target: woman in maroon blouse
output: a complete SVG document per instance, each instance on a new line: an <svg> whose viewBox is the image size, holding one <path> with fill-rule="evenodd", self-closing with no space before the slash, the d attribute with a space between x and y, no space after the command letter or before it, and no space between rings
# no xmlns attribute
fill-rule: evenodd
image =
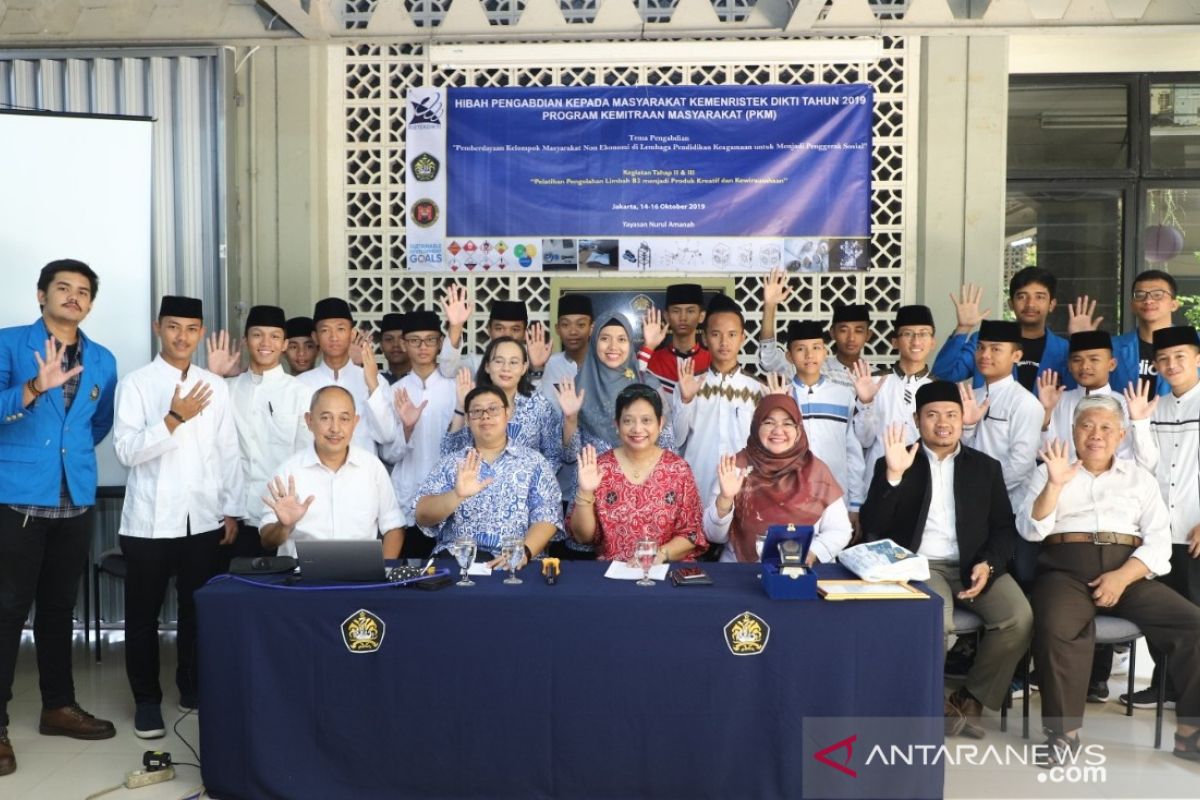
<svg viewBox="0 0 1200 800"><path fill-rule="evenodd" d="M659 546L655 564L692 559L708 546L702 530L700 501L691 469L681 457L656 445L663 426L663 405L657 390L643 384L632 384L618 393L614 407L620 446L598 457L593 446L585 447L579 456L578 489L570 515L568 530L578 542L595 544L598 559L630 561L638 542L649 538Z"/></svg>

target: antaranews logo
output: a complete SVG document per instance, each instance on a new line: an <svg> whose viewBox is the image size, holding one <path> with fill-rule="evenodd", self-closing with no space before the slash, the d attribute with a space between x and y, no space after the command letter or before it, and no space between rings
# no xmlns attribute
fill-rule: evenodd
<svg viewBox="0 0 1200 800"><path fill-rule="evenodd" d="M820 750L814 754L814 759L852 778L857 777L858 772L848 766L853 756L853 747L858 738L857 734L853 735ZM831 754L844 749L846 753L844 761L834 761Z"/></svg>

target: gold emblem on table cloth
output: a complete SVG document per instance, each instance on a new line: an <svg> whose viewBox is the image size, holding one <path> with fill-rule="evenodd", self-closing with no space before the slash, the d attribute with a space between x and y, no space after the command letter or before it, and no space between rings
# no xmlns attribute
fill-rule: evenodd
<svg viewBox="0 0 1200 800"><path fill-rule="evenodd" d="M385 625L382 619L366 609L359 609L344 621L341 626L342 638L349 651L353 653L367 653L377 651L381 646L385 631Z"/></svg>
<svg viewBox="0 0 1200 800"><path fill-rule="evenodd" d="M732 654L742 656L760 654L765 648L769 638L770 628L764 619L749 611L745 611L729 621L724 628L724 632L726 643Z"/></svg>

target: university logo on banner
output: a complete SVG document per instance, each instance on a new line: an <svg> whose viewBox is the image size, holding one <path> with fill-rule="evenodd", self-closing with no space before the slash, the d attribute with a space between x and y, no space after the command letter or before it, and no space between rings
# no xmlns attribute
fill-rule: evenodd
<svg viewBox="0 0 1200 800"><path fill-rule="evenodd" d="M410 166L413 177L418 181L423 182L428 182L434 180L437 176L440 170L440 162L434 157L426 152L419 155L413 160Z"/></svg>
<svg viewBox="0 0 1200 800"><path fill-rule="evenodd" d="M341 625L342 638L348 650L352 653L369 653L377 651L381 646L385 632L385 624L380 617L365 609L359 609L347 618Z"/></svg>
<svg viewBox="0 0 1200 800"><path fill-rule="evenodd" d="M414 224L424 228L430 227L438 221L439 215L439 209L437 204L433 200L426 198L422 198L414 203L410 212L410 216Z"/></svg>
<svg viewBox="0 0 1200 800"><path fill-rule="evenodd" d="M749 611L745 611L729 621L724 627L724 635L727 646L733 655L742 656L757 655L765 650L769 638L770 628L764 619Z"/></svg>
<svg viewBox="0 0 1200 800"><path fill-rule="evenodd" d="M409 108L410 118L408 122L408 129L425 129L441 127L444 115L444 106L440 93L420 94L415 94L409 98Z"/></svg>

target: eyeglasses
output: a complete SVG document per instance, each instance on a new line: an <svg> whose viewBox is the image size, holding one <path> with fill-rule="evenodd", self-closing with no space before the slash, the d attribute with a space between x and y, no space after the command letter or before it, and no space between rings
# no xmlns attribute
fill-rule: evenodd
<svg viewBox="0 0 1200 800"><path fill-rule="evenodd" d="M504 410L502 406L497 405L494 405L482 408L472 408L467 413L469 419L477 421L496 418L502 414Z"/></svg>
<svg viewBox="0 0 1200 800"><path fill-rule="evenodd" d="M910 331L906 330L898 333L897 338L907 341L922 341L932 339L933 333L926 331Z"/></svg>
<svg viewBox="0 0 1200 800"><path fill-rule="evenodd" d="M490 360L489 364L493 367L498 369L506 366L512 368L518 368L524 365L524 359L506 359L497 357Z"/></svg>
<svg viewBox="0 0 1200 800"><path fill-rule="evenodd" d="M409 337L407 336L403 339L407 346L418 347L436 347L439 336L419 337Z"/></svg>
<svg viewBox="0 0 1200 800"><path fill-rule="evenodd" d="M787 431L796 431L799 427L796 422L789 419L779 422L773 420L767 419L762 421L761 427L768 430L774 430L777 428Z"/></svg>
<svg viewBox="0 0 1200 800"><path fill-rule="evenodd" d="M1136 290L1132 292L1132 299L1138 302L1143 302L1147 300L1159 301L1168 298L1174 298L1169 290L1159 289L1153 290Z"/></svg>

